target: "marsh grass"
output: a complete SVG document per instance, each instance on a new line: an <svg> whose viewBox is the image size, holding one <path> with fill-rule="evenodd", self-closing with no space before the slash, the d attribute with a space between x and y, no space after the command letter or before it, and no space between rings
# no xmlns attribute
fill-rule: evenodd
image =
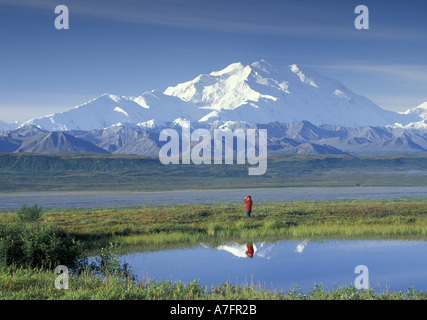
<svg viewBox="0 0 427 320"><path fill-rule="evenodd" d="M69 289L56 289L54 285L55 279L58 275L47 269L39 268L35 269L7 267L1 267L0 272L0 300L7 300L115 300L426 300L427 294L413 288L409 288L405 291L393 291L385 290L381 292L377 292L373 289L358 290L352 285L336 287L329 290L324 289L321 285L314 284L313 288L306 292L302 292L298 287L292 288L285 292L268 290L262 284L244 283L236 285L229 282L223 282L219 285L208 287L202 285L196 280L185 283L180 281L174 282L167 280L161 281L145 278L139 282L113 274L107 277L100 278L95 276L92 272L85 271L79 274L69 274Z"/></svg>
<svg viewBox="0 0 427 320"><path fill-rule="evenodd" d="M113 241L120 243L124 247L138 247L138 250L152 250L157 247L186 246L203 242L227 241L240 239L255 241L266 238L272 238L278 240L292 239L359 238L398 238L427 239L427 198L404 198L401 199L353 200L284 202L262 202L255 203L252 217L247 219L240 203L218 203L186 205L145 206L119 208L68 210L46 210L40 218L42 223L53 223L74 235L86 244L89 249L98 249ZM17 213L10 211L0 215L0 221L7 223L13 220Z"/></svg>

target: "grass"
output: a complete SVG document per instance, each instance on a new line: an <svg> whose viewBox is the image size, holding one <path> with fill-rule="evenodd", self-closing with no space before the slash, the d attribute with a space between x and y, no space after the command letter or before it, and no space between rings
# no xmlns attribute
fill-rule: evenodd
<svg viewBox="0 0 427 320"><path fill-rule="evenodd" d="M255 203L252 218L246 218L241 203L222 203L160 206L143 206L139 207L73 210L46 210L42 217L42 222L52 223L74 234L93 249L99 248L113 240L130 249L135 246L140 250L153 250L178 246L187 246L203 242L223 242L229 240L257 241L261 239L305 239L309 240L339 238L353 239L358 238L396 238L427 239L427 199L423 198L417 199L407 198L405 199L325 201L277 202ZM12 221L16 214L14 211L5 211L0 216L0 221Z"/></svg>
<svg viewBox="0 0 427 320"><path fill-rule="evenodd" d="M413 288L408 288L406 292L399 291L395 292L390 291L376 292L372 289L357 290L353 285L342 286L329 290L324 290L322 286L314 284L313 288L307 292L302 292L297 288L292 288L286 292L282 291L274 291L263 289L260 285L250 284L233 285L229 282L224 282L219 285L208 288L202 285L196 280L189 282L154 281L150 279L145 279L139 283L114 275L103 278L96 277L89 272L84 272L79 275L69 275L68 289L55 289L54 282L58 275L49 270L44 269L10 268L2 267L0 271L0 300L138 300L281 300L423 300L427 299L427 294Z"/></svg>

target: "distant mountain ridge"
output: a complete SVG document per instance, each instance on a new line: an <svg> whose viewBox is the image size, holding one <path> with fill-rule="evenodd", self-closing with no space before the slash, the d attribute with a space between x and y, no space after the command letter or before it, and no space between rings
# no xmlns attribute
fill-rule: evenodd
<svg viewBox="0 0 427 320"><path fill-rule="evenodd" d="M328 126L317 126L307 121L302 121L297 123L288 123L274 122L266 124L258 124L250 127L256 129L267 129L268 134L267 149L269 154L279 153L284 154L377 154L408 153L427 153L427 137L426 130L410 129L395 127L380 127L366 126L360 127ZM62 153L94 153L127 154L157 157L164 142L159 142L159 131L143 128L133 125L115 125L107 128L88 131L77 130L64 132L60 131L52 132L42 130L34 126L28 126L0 133L0 152ZM213 130L217 127L213 126L209 129Z"/></svg>
<svg viewBox="0 0 427 320"><path fill-rule="evenodd" d="M19 122L12 123L8 123L4 121L0 120L0 132L16 129L20 124Z"/></svg>
<svg viewBox="0 0 427 320"><path fill-rule="evenodd" d="M107 151L85 140L79 139L68 133L64 132L50 132L38 129L37 127L31 126L31 127L28 126L12 131L3 132L0 136L0 151L5 152L28 153L102 153L107 154Z"/></svg>

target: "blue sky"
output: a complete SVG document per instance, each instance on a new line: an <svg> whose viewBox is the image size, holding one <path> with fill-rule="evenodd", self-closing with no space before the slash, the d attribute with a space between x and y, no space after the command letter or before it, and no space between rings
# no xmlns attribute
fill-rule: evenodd
<svg viewBox="0 0 427 320"><path fill-rule="evenodd" d="M120 0L0 0L0 120L11 122L16 120L23 121L48 114L67 110L105 93L129 96L136 96L153 89L163 91L169 86L193 79L199 74L221 69L234 62L251 63L262 58L274 64L288 65L294 63L311 68L320 73L340 80L351 90L366 96L385 109L403 111L427 101L427 5L426 1L344 0L323 1L307 0L292 1L264 0ZM65 5L69 8L70 30L58 30L53 26L57 14L53 12L57 5ZM369 8L369 30L358 30L354 27L355 7L362 4Z"/></svg>

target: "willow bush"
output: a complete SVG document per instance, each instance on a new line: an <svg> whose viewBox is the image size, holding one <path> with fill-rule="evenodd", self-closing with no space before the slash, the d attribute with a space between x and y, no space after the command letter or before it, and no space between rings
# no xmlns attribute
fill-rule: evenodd
<svg viewBox="0 0 427 320"><path fill-rule="evenodd" d="M31 268L39 267L52 268L60 264L65 265L69 268L77 268L84 258L84 245L79 241L69 232L53 224L40 223L41 208L36 205L31 208L24 205L15 218L11 223L4 222L0 223L0 265L7 266L21 266Z"/></svg>

